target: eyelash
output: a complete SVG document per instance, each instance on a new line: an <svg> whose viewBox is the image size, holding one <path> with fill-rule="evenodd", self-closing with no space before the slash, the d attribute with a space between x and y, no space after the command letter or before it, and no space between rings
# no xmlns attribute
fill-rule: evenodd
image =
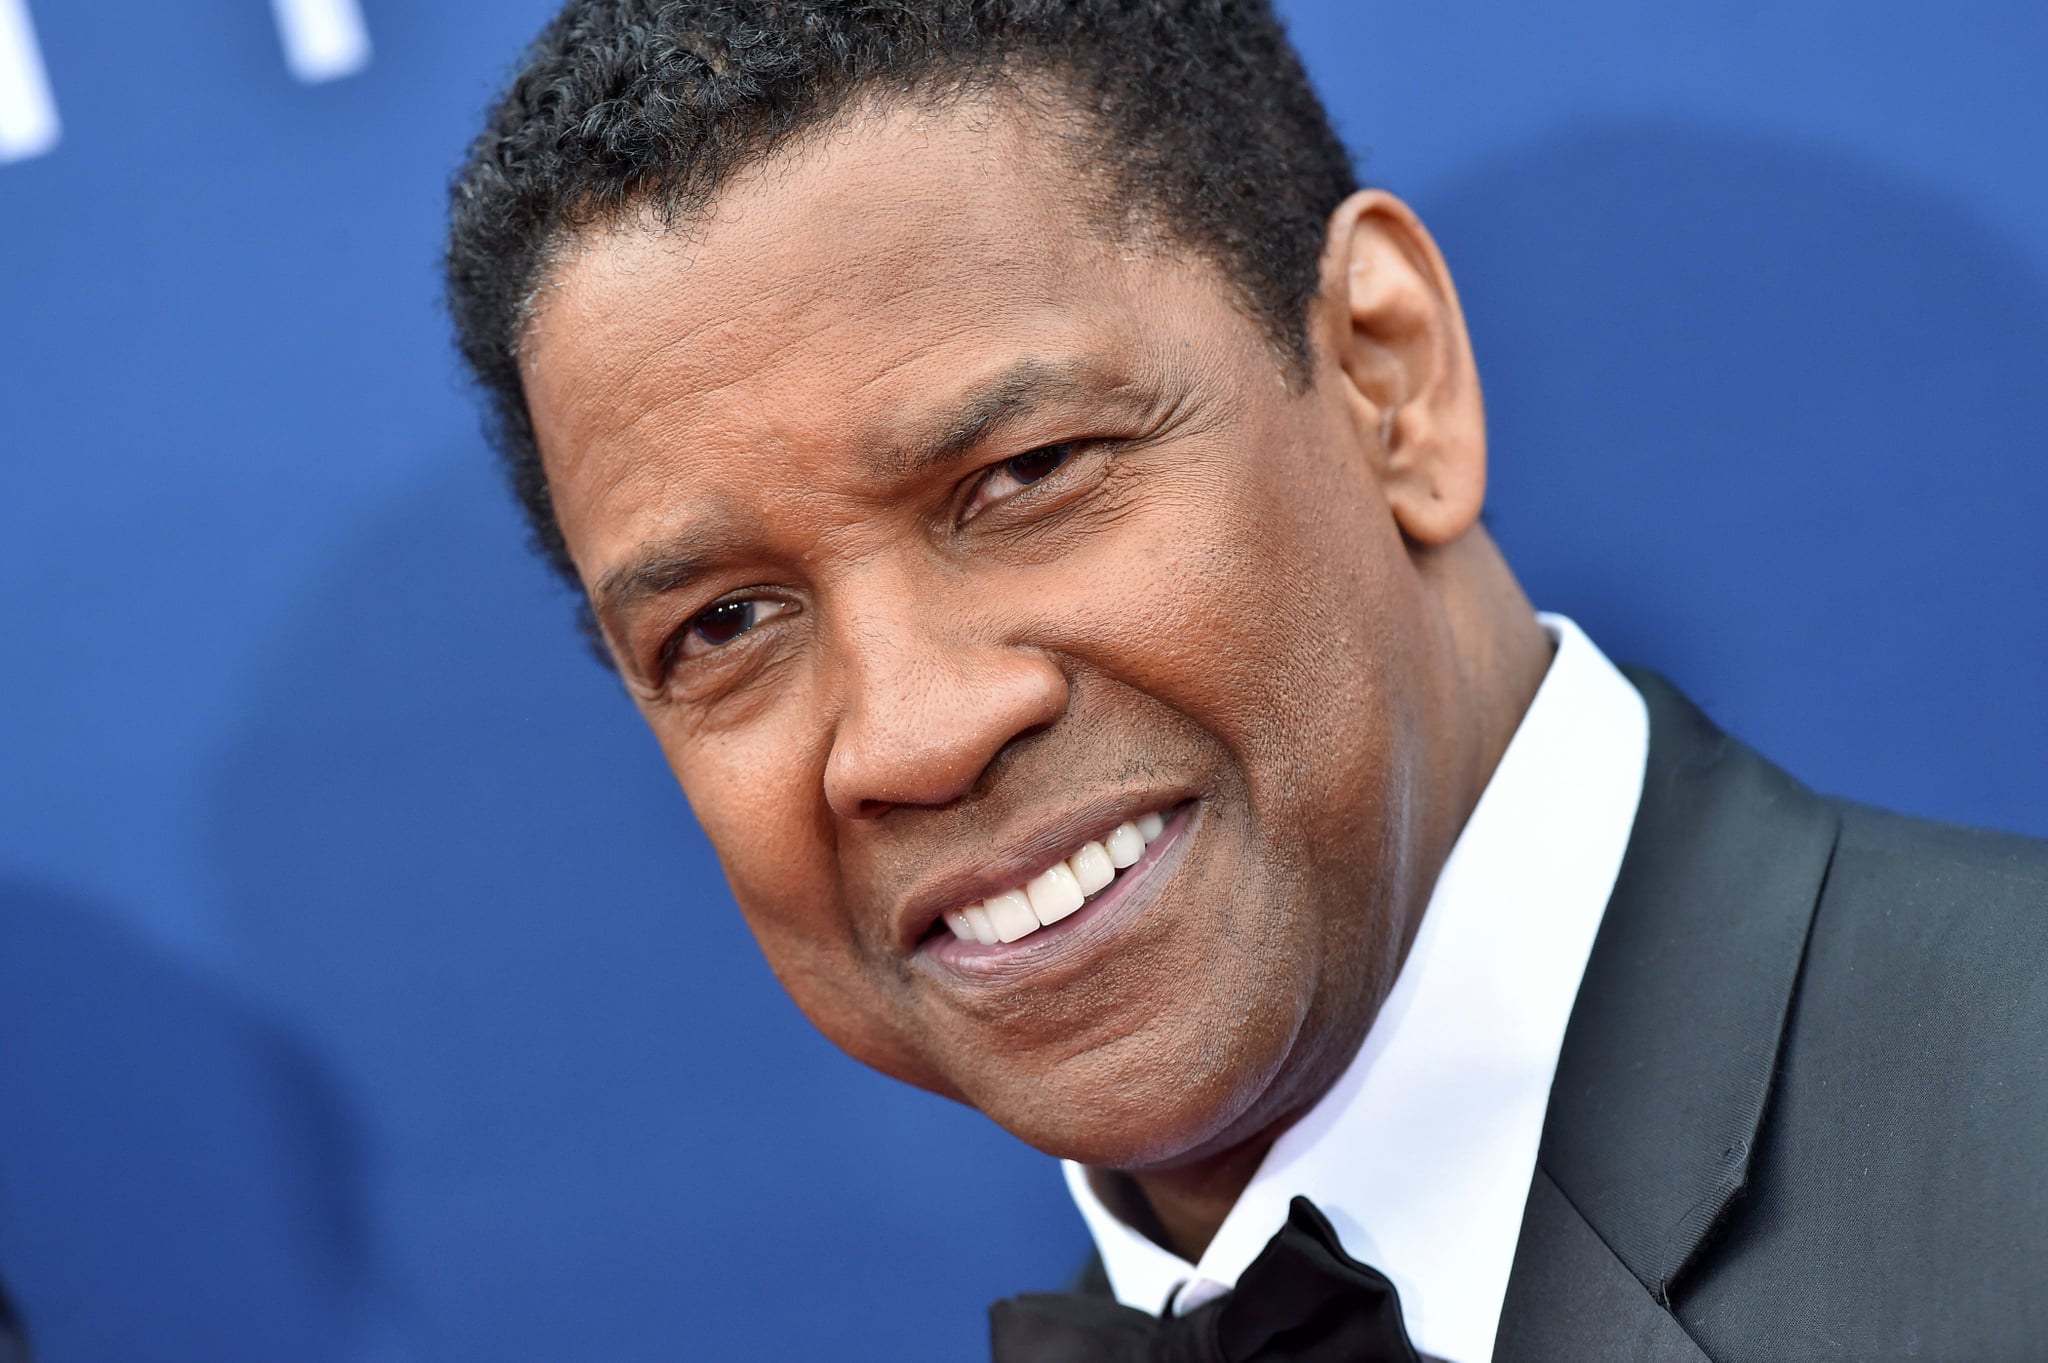
<svg viewBox="0 0 2048 1363"><path fill-rule="evenodd" d="M1008 471L1015 477L1015 466L1026 461L1041 459L1049 455L1058 454L1057 462L1027 482L1019 478L1020 485L1016 492L998 500L1007 500L1054 477L1067 466L1081 445L1079 441L1064 441L1037 447L998 463L986 471L973 487L966 515L962 518L970 520L984 508L975 507L972 500L1000 473Z"/></svg>

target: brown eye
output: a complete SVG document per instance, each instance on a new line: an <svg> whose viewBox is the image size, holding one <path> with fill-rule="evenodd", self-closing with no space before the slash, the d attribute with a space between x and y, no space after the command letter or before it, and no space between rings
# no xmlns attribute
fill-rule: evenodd
<svg viewBox="0 0 2048 1363"><path fill-rule="evenodd" d="M693 618L679 639L682 656L697 656L727 646L765 621L788 610L788 604L769 599L748 598L720 603Z"/></svg>
<svg viewBox="0 0 2048 1363"><path fill-rule="evenodd" d="M721 604L698 616L692 623L692 632L698 640L714 648L723 646L753 627L755 623L755 603L750 601L738 601Z"/></svg>
<svg viewBox="0 0 2048 1363"><path fill-rule="evenodd" d="M1027 486L1040 481L1054 472L1070 458L1073 452L1072 444L1057 444L1039 448L1005 461L1003 468L1018 485Z"/></svg>

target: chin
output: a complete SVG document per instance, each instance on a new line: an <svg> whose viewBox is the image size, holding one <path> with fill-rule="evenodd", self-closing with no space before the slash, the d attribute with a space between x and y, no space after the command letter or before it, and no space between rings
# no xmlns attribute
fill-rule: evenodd
<svg viewBox="0 0 2048 1363"><path fill-rule="evenodd" d="M1046 1077L1011 1081L971 1102L1012 1134L1042 1152L1093 1167L1123 1170L1164 1168L1198 1161L1245 1143L1283 1114L1275 1098L1284 1088L1295 1031L1295 1017L1247 1018L1239 1011L1238 1026L1218 1029L1183 1014L1176 1035L1162 1038L1141 1035L1073 1058ZM1228 1044L1216 1045L1217 1035L1228 1036Z"/></svg>

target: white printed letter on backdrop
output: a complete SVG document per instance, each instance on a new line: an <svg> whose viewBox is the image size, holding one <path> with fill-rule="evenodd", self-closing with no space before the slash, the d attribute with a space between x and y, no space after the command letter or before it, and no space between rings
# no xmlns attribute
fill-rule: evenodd
<svg viewBox="0 0 2048 1363"><path fill-rule="evenodd" d="M288 67L298 80L310 84L346 77L366 67L371 55L370 41L359 0L272 0Z"/></svg>
<svg viewBox="0 0 2048 1363"><path fill-rule="evenodd" d="M60 125L26 0L0 0L0 163L33 157L51 149L59 139Z"/></svg>

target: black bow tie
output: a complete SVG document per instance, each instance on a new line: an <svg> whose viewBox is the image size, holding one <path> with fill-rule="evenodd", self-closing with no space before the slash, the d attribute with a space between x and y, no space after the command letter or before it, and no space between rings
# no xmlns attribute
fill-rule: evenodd
<svg viewBox="0 0 2048 1363"><path fill-rule="evenodd" d="M1240 1277L1235 1290L1179 1318L1167 1311L1157 1318L1104 1297L1069 1294L1033 1294L999 1301L990 1309L993 1363L1418 1363L1406 1334L1396 1290L1384 1276L1348 1257L1329 1222L1308 1199L1294 1197L1286 1224Z"/></svg>

